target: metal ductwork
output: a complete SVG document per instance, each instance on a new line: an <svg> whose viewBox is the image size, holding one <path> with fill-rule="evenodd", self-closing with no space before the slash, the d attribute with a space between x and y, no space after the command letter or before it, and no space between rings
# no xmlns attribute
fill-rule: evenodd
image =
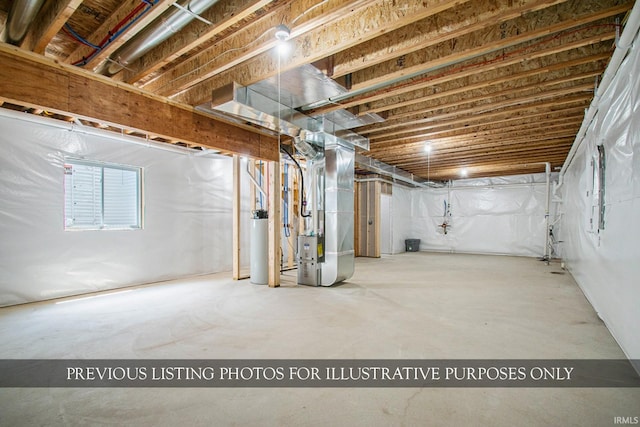
<svg viewBox="0 0 640 427"><path fill-rule="evenodd" d="M200 111L219 116L238 118L261 126L276 132L293 137L299 137L321 146L323 138L313 134L329 134L342 139L355 146L368 150L370 145L368 139L352 131L354 127L384 121L378 114L365 114L357 116L345 110L338 110L327 114L309 115L302 114L299 110L311 103L344 93L346 89L325 75L312 65L306 65L281 73L280 78L274 77L245 87L232 83L214 91L211 103L207 103L196 107Z"/></svg>
<svg viewBox="0 0 640 427"><path fill-rule="evenodd" d="M200 14L210 7L215 4L218 0L192 0L181 6L174 3L175 9L168 10L149 25L133 37L110 56L110 60L101 73L107 75L113 75L117 73L129 64L142 56L152 49L157 46L182 29Z"/></svg>
<svg viewBox="0 0 640 427"><path fill-rule="evenodd" d="M345 89L312 65L306 65L249 86L229 85L214 92L213 102L196 107L200 111L250 122L279 133L291 136L295 147L306 159L306 171L304 181L308 215L305 219L304 233L298 236L298 284L318 286L329 286L350 278L354 271L355 262L354 239L354 166L356 146L368 150L370 141L350 129L383 120L376 113L356 116L345 110L311 116L300 113L305 105L345 93Z"/></svg>
<svg viewBox="0 0 640 427"><path fill-rule="evenodd" d="M4 31L2 39L8 43L18 46L20 45L27 33L28 28L35 18L38 12L41 8L45 0L14 0L8 15L6 26Z"/></svg>

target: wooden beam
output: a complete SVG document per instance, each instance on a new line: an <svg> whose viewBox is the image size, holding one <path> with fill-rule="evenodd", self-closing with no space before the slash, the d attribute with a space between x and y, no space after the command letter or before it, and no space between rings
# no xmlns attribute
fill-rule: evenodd
<svg viewBox="0 0 640 427"><path fill-rule="evenodd" d="M282 224L280 204L281 206L280 163L272 161L268 163L269 189L268 232L268 283L269 287L280 287L280 252Z"/></svg>
<svg viewBox="0 0 640 427"><path fill-rule="evenodd" d="M0 97L7 101L94 121L131 129L169 139L174 139L228 152L266 159L279 159L277 140L272 137L251 132L211 118L198 112L192 107L169 101L126 84L114 82L106 77L96 75L66 64L60 64L42 56L5 44L0 45Z"/></svg>
<svg viewBox="0 0 640 427"><path fill-rule="evenodd" d="M44 53L46 47L67 21L79 6L83 0L49 0L38 14L34 22L30 25L30 29L21 45L22 48L33 51L40 54Z"/></svg>
<svg viewBox="0 0 640 427"><path fill-rule="evenodd" d="M308 63L314 62L345 49L359 44L418 20L434 15L451 7L465 3L470 0L425 0L418 2L406 2L401 9L393 2L378 0L361 13L347 14L331 25L324 25L290 41L292 45L291 53L282 67L278 67L278 61L275 56L263 54L232 69L211 78L179 94L175 99L193 105L197 105L208 100L213 89L234 82L247 85L275 76L279 70L286 71Z"/></svg>
<svg viewBox="0 0 640 427"><path fill-rule="evenodd" d="M232 218L232 270L233 280L239 280L241 276L240 267L241 269L241 220L240 222L241 207L240 203L241 199L241 160L239 155L233 155L233 175Z"/></svg>

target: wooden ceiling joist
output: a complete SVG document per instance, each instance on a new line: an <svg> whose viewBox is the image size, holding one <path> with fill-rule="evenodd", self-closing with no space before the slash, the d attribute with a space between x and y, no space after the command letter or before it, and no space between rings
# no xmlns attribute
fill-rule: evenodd
<svg viewBox="0 0 640 427"><path fill-rule="evenodd" d="M541 160L560 166L593 98L594 89L612 54L634 0L219 0L199 14L205 21L195 19L110 77L101 76L106 61L117 61L113 53L162 13L173 9L174 0L50 0L42 8L22 45L34 51L28 55L2 45L0 58L3 62L0 101L7 108L146 137L155 142L277 160L278 144L272 132L241 117L215 118L196 111L195 107L211 101L213 90L231 83L249 85L310 63L347 90L335 96L319 94L300 108L305 115L316 116L343 109L359 116L377 112L385 120L353 129L370 140L370 151L356 150L412 173L445 179L457 179L460 167L467 166L470 176L489 176L542 171ZM277 56L275 30L279 24L290 28L289 54ZM11 2L0 0L0 27L4 26ZM103 43L115 26L123 30L113 42ZM39 62L45 56L83 68L47 61ZM302 85L291 90L307 90L305 82L285 82ZM424 142L431 143L431 155L425 155ZM121 27L136 17L134 25Z"/></svg>
<svg viewBox="0 0 640 427"><path fill-rule="evenodd" d="M412 132L430 128L422 125L463 115L481 114L494 111L500 109L511 107L522 106L526 104L534 104L538 105L541 101L548 104L555 104L559 98L570 96L574 97L582 92L587 93L592 92L595 86L593 82L577 85L566 88L556 89L543 92L522 97L516 97L496 102L488 102L484 104L467 108L444 113L440 113L421 119L412 120L412 124L409 128L405 128L406 123L396 123L367 131L365 135L378 137L379 138L386 136Z"/></svg>
<svg viewBox="0 0 640 427"><path fill-rule="evenodd" d="M91 61L88 65L94 72L98 72L107 58L125 43L162 14L176 2L173 0L158 0L148 12L108 45L93 56ZM100 30L104 30L104 34L96 32L92 42L94 44L99 43L104 36L110 33L111 29L114 27L138 5L141 1L127 1L107 20L100 26ZM93 49L87 46L80 46L65 62L71 64L90 56Z"/></svg>
<svg viewBox="0 0 640 427"><path fill-rule="evenodd" d="M497 0L489 2L485 0L474 0L463 5L446 10L441 13L379 37L373 42L366 45L364 49L360 46L341 51L334 56L334 76L342 76L395 59L468 34L484 29L490 25L498 25L503 22L519 17L526 13L542 9L557 4L563 3L568 0L522 0L515 2L511 0ZM438 24L442 22L447 22L446 27Z"/></svg>
<svg viewBox="0 0 640 427"><path fill-rule="evenodd" d="M499 156L493 153L485 156L477 156L452 160L451 162L440 165L441 169L456 167L456 165L464 165L464 167L471 168L493 165L500 165L535 162L546 162L545 158L553 158L557 155L558 156L566 155L570 148L572 142L568 142L546 150L544 152L538 149L530 150ZM438 165L432 163L430 166L427 162L421 161L413 164L399 164L400 167L413 173L422 174L432 167L438 167Z"/></svg>
<svg viewBox="0 0 640 427"><path fill-rule="evenodd" d="M554 136L562 135L567 136L574 135L581 123L575 122L569 126L565 124L554 126L548 126L549 131L542 134L542 128L538 129L531 129L528 133L520 132L482 135L482 134L473 134L463 135L453 138L432 139L428 142L432 148L432 153L438 153L471 149L480 147L488 147L503 144L511 144L523 142L527 143L541 140L550 136ZM407 156L414 156L418 153L426 156L423 150L425 143L423 142L416 147L409 144L391 148L370 150L369 155L387 159L399 160Z"/></svg>
<svg viewBox="0 0 640 427"><path fill-rule="evenodd" d="M382 162L393 162L393 164L400 166L413 164L416 161L427 161L429 157L432 164L436 165L440 162L450 161L454 158L456 161L467 160L473 158L480 158L483 154L500 156L503 153L525 152L542 148L548 148L556 145L559 143L566 143L571 144L575 134L575 130L574 133L566 132L560 132L556 134L551 133L542 137L526 139L521 138L512 140L496 141L489 142L483 141L470 141L466 144L452 148L446 147L433 151L430 156L425 153L418 154L414 153L399 155L376 155Z"/></svg>
<svg viewBox="0 0 640 427"><path fill-rule="evenodd" d="M443 85L439 87L432 87L429 94L425 94L426 90L422 90L417 93L406 94L400 102L394 102L390 100L381 106L373 107L363 110L368 113L379 113L383 111L389 111L391 116L395 116L394 111L402 108L424 103L452 95L463 94L476 90L524 79L528 81L536 81L545 82L564 75L572 75L579 70L593 70L594 75L600 75L605 67L604 61L609 57L608 53L599 54L566 63L555 64L547 67L530 69L522 72L515 72L508 70L510 72L500 73L499 77L483 80L475 79L476 83L471 83L467 77L453 87L449 89L449 85Z"/></svg>
<svg viewBox="0 0 640 427"><path fill-rule="evenodd" d="M468 135L508 135L546 129L552 126L556 127L579 125L583 117L583 109L579 107L559 114L540 113L522 117L512 118L494 123L482 123L470 125L452 126L430 132L417 139L404 138L397 141L370 141L370 152L375 153L386 150L396 150L400 147L404 149L413 150L423 147L427 140L435 147L439 141L447 138Z"/></svg>
<svg viewBox="0 0 640 427"><path fill-rule="evenodd" d="M597 28L587 28L589 24L624 13L634 4L628 4L618 5L593 13L583 12L579 16L567 15L570 11L576 13L575 8L561 10L565 4L556 5L559 10L555 11L546 9L539 12L543 15L536 22L532 29L531 21L525 18L518 18L508 26L513 34L504 38L500 25L483 31L479 34L473 33L462 36L453 42L445 42L424 50L405 55L401 63L396 60L387 61L352 74L352 90L354 91L391 84L399 80L418 75L480 56L497 52L507 54L509 49L521 49L530 47L541 38L581 27L588 31L597 31ZM571 18L552 25L543 25L550 21L554 22L562 16L571 16ZM569 42L581 35L568 33L563 42ZM580 2L581 7L590 10L592 0ZM611 21L612 28L615 23Z"/></svg>
<svg viewBox="0 0 640 427"><path fill-rule="evenodd" d="M406 94L412 92L431 88L453 80L484 75L500 74L500 69L509 67L534 68L565 62L570 63L575 60L580 60L585 57L605 55L609 57L611 53L611 44L606 42L614 39L616 32L612 29L605 34L583 38L571 43L559 43L553 46L544 48L531 53L522 53L496 61L494 56L488 55L452 65L424 75L419 78L411 79L397 85L392 85L383 89L351 98L309 111L310 114L319 114L358 106L361 114L367 113L369 108L383 106L385 111L387 103L401 102L406 99Z"/></svg>
<svg viewBox="0 0 640 427"><path fill-rule="evenodd" d="M219 74L262 54L269 54L276 46L278 42L274 36L275 28L279 24L292 22L303 16L308 19L302 22L291 30L291 38L299 36L328 24L342 17L348 13L352 13L371 4L373 0L337 0L327 4L324 8L332 8L314 18L313 15L306 17L304 13L320 3L316 0L291 0L286 7L279 8L261 17L251 24L182 62L177 64L154 78L143 83L142 87L148 90L169 95L177 93ZM132 80L135 78L126 78L128 82ZM146 57L140 60L147 61Z"/></svg>
<svg viewBox="0 0 640 427"><path fill-rule="evenodd" d="M546 102L530 104L513 108L509 108L499 111L493 111L488 113L458 117L448 120L435 122L431 125L425 126L421 129L409 131L401 137L395 134L385 137L372 137L371 142L396 142L413 138L425 138L429 136L431 132L446 126L455 125L471 125L474 123L479 123L488 122L495 123L501 120L517 120L537 114L547 115L556 111L565 112L562 108L565 104L572 108L576 107L583 111L592 97L587 94L583 94L556 101L552 106Z"/></svg>
<svg viewBox="0 0 640 427"><path fill-rule="evenodd" d="M546 88L563 89L575 88L576 92L588 88L591 84L591 89L595 88L595 77L601 75L602 69L581 73L572 73L567 76L545 81L535 81L539 79L526 79L524 85L517 86L524 81L515 76L513 80L506 82L502 82L496 85L486 86L477 91L459 92L452 97L448 97L446 104L439 104L432 102L427 102L390 110L387 122L389 127L398 122L402 127L402 119L419 115L427 115L431 112L439 110L446 113L446 109L462 106L466 104L480 105L489 101L493 103L502 99L507 100L512 99L516 96L521 99L526 98L531 94L537 95Z"/></svg>
<svg viewBox="0 0 640 427"><path fill-rule="evenodd" d="M172 38L166 43L161 44L130 65L117 76L118 80L135 83L197 48L223 35L231 28L242 23L246 19L267 6L271 8L282 7L286 2L274 2L270 0L242 0L231 2L218 2L201 14L202 18L214 24L210 25L200 20L194 20L181 32ZM146 90L153 90L151 87Z"/></svg>
<svg viewBox="0 0 640 427"><path fill-rule="evenodd" d="M544 162L550 161L552 167L562 165L567 154L555 156L549 159L531 159L527 162L517 163L510 162L505 164L497 164L494 166L487 166L487 165L471 167L466 167L467 175L463 177L460 175L461 167L456 167L431 171L430 175L430 179L436 181L445 181L458 179L462 178L487 177L522 174L541 173L545 171L545 167ZM416 175L426 179L429 172L425 170Z"/></svg>
<svg viewBox="0 0 640 427"><path fill-rule="evenodd" d="M291 40L291 52L286 61L281 61L280 67L276 57L268 54L263 54L232 69L215 76L198 85L192 87L172 98L193 105L197 105L210 100L212 90L234 82L245 86L275 76L279 71L283 72L305 64L317 61L345 49L362 43L416 21L438 13L449 8L465 3L470 0L426 0L418 2L406 2L403 8L397 8L394 3L383 0L371 1L370 6L358 13L348 14L333 22L319 27Z"/></svg>

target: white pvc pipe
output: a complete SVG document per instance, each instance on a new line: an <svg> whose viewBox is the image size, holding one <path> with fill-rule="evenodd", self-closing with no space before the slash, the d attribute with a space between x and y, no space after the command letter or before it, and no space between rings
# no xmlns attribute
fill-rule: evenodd
<svg viewBox="0 0 640 427"><path fill-rule="evenodd" d="M247 173L250 180L265 198L268 196L262 187L257 181L250 170L250 162L247 162Z"/></svg>
<svg viewBox="0 0 640 427"><path fill-rule="evenodd" d="M601 82L599 86L594 93L594 97L586 113L582 124L560 172L560 185L562 185L563 178L577 151L584 139L585 135L593 120L598 110L598 106L600 97L608 88L622 62L625 58L640 28L640 1L637 1L634 6L630 14L622 34L618 41L616 48L606 69Z"/></svg>

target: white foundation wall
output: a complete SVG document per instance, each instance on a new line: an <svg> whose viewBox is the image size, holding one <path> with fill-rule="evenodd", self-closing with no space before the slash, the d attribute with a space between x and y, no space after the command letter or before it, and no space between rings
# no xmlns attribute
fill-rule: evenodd
<svg viewBox="0 0 640 427"><path fill-rule="evenodd" d="M561 190L564 215L561 231L562 251L567 267L593 306L630 359L640 359L640 137L640 43L637 36L635 42L606 91L600 96L597 106L597 112L564 175ZM592 202L587 193L592 187L592 157L597 151L597 145L603 145L605 154L605 176L604 195L605 209L603 230L591 230L589 223L591 215Z"/></svg>
<svg viewBox="0 0 640 427"><path fill-rule="evenodd" d="M405 252L405 239L411 238L411 212L412 194L413 190L399 185L394 185L392 190L391 209L391 225L392 253L395 254Z"/></svg>
<svg viewBox="0 0 640 427"><path fill-rule="evenodd" d="M230 158L216 158L196 157L131 143L132 138L120 138L82 133L49 121L26 121L2 114L0 118L0 145L4 148L0 163L0 299L0 306L37 301L187 276L231 270L232 221L231 208L232 186L232 163ZM64 231L64 162L67 157L143 167L144 228L140 230ZM243 221L248 228L250 213L245 209ZM248 233L242 233L243 246L248 248Z"/></svg>
<svg viewBox="0 0 640 427"><path fill-rule="evenodd" d="M468 253L500 254L537 257L543 256L545 243L546 177L543 173L538 174L493 178L459 180L444 188L418 189L412 190L410 238L420 239L420 250ZM442 225L447 221L446 234Z"/></svg>

